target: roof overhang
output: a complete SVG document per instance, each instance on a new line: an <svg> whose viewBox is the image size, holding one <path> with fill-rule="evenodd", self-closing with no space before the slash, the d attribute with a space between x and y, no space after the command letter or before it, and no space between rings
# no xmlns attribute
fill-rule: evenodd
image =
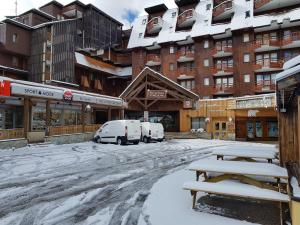
<svg viewBox="0 0 300 225"><path fill-rule="evenodd" d="M196 4L200 2L200 0L175 0L175 2L178 7L182 7L188 5Z"/></svg>
<svg viewBox="0 0 300 225"><path fill-rule="evenodd" d="M158 4L160 5L156 5L151 7L145 8L145 10L148 14L152 14L157 13L164 12L168 10L167 6L164 4Z"/></svg>

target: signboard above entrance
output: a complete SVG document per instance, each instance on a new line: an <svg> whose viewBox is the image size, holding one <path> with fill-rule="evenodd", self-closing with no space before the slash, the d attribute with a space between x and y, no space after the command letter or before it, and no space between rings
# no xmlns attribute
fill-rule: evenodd
<svg viewBox="0 0 300 225"><path fill-rule="evenodd" d="M163 99L167 98L167 90L147 90L147 98L159 99Z"/></svg>
<svg viewBox="0 0 300 225"><path fill-rule="evenodd" d="M3 80L2 82L0 79L0 96L10 96L10 81Z"/></svg>

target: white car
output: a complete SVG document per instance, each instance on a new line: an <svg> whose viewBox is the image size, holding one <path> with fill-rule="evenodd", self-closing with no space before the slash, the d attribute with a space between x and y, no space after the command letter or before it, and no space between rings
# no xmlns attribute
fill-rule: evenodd
<svg viewBox="0 0 300 225"><path fill-rule="evenodd" d="M101 126L99 130L95 133L94 137L94 141L98 143L115 143L119 145L123 145L127 143L129 143L138 144L140 140L141 134L141 124L139 120L113 120L115 121L110 121Z"/></svg>
<svg viewBox="0 0 300 225"><path fill-rule="evenodd" d="M152 140L157 141L163 141L164 137L164 129L162 124L160 123L153 123L147 122L143 122L141 123L142 137L142 141L146 143L148 143Z"/></svg>

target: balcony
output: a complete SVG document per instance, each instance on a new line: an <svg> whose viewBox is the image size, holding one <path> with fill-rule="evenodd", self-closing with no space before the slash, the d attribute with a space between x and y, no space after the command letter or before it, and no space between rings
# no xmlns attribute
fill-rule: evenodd
<svg viewBox="0 0 300 225"><path fill-rule="evenodd" d="M178 72L178 79L189 79L194 78L196 74L196 70L195 68L179 67Z"/></svg>
<svg viewBox="0 0 300 225"><path fill-rule="evenodd" d="M293 32L291 35L287 36L284 37L282 41L282 49L296 48L300 47L300 32Z"/></svg>
<svg viewBox="0 0 300 225"><path fill-rule="evenodd" d="M217 66L213 67L210 69L211 73L215 76L223 76L232 75L234 71L234 70L233 66Z"/></svg>
<svg viewBox="0 0 300 225"><path fill-rule="evenodd" d="M178 16L177 26L180 28L182 28L191 27L194 23L196 20L196 13L194 9L191 9L187 10L182 13Z"/></svg>
<svg viewBox="0 0 300 225"><path fill-rule="evenodd" d="M146 30L147 34L155 34L159 33L162 28L163 24L163 21L161 17L155 17L153 18L148 22Z"/></svg>
<svg viewBox="0 0 300 225"><path fill-rule="evenodd" d="M194 51L179 51L177 57L177 62L189 62L194 61L195 55Z"/></svg>
<svg viewBox="0 0 300 225"><path fill-rule="evenodd" d="M270 81L265 81L261 82L256 82L255 87L255 92L258 93L273 92L275 92L276 88L276 85Z"/></svg>
<svg viewBox="0 0 300 225"><path fill-rule="evenodd" d="M294 0L255 0L254 5L254 12L256 13L260 13L266 11L273 10L281 8L283 8L299 4L299 2Z"/></svg>
<svg viewBox="0 0 300 225"><path fill-rule="evenodd" d="M216 47L212 49L211 53L214 58L225 57L232 56L233 52L232 47L230 46L225 47L221 46L223 47Z"/></svg>
<svg viewBox="0 0 300 225"><path fill-rule="evenodd" d="M160 55L156 54L148 54L147 57L147 61L146 66L157 66L161 65L161 59Z"/></svg>
<svg viewBox="0 0 300 225"><path fill-rule="evenodd" d="M267 72L278 71L282 70L283 65L283 61L281 60L276 61L264 60L257 60L254 65L253 68L255 72Z"/></svg>
<svg viewBox="0 0 300 225"><path fill-rule="evenodd" d="M255 52L259 52L270 51L279 50L281 45L280 41L277 39L268 39L266 40L258 40L254 41L253 46Z"/></svg>
<svg viewBox="0 0 300 225"><path fill-rule="evenodd" d="M216 85L215 87L214 85L213 91L214 95L232 95L234 92L234 86L232 85Z"/></svg>
<svg viewBox="0 0 300 225"><path fill-rule="evenodd" d="M215 7L213 9L213 20L217 21L218 20L224 20L230 18L234 12L233 5L233 0L229 0L221 3Z"/></svg>

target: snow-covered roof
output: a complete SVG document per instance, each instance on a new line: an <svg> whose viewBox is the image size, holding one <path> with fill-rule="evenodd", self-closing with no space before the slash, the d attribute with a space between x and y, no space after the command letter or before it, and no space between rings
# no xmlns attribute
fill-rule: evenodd
<svg viewBox="0 0 300 225"><path fill-rule="evenodd" d="M300 8L283 13L254 16L254 0L247 1L243 0L234 0L233 7L234 14L230 23L216 24L212 24L212 14L213 8L207 9L207 5L209 4L213 5L213 0L204 0L199 2L195 9L196 15L196 21L193 27L190 31L176 31L178 8L168 9L163 16L163 26L157 37L144 37L146 29L147 23L143 22L144 20L148 21L148 16L146 15L140 17L135 20L131 36L129 41L128 48L152 46L156 41L158 44L163 43L185 40L189 37L196 37L210 35L215 35L228 33L229 35L232 31L247 28L258 28L266 26L270 26L271 29L280 26L286 27L291 22L300 20ZM250 10L250 17L246 18L246 12ZM175 17L172 16L173 13L177 13Z"/></svg>
<svg viewBox="0 0 300 225"><path fill-rule="evenodd" d="M92 69L107 73L117 76L121 77L130 76L132 75L132 67L117 67L107 63L100 61L97 60L90 57L77 52L75 54L76 59L76 63L83 66L88 67Z"/></svg>
<svg viewBox="0 0 300 225"><path fill-rule="evenodd" d="M290 76L300 73L300 56L298 56L286 62L283 67L284 69L284 71L276 75L276 80L279 81L284 79Z"/></svg>

